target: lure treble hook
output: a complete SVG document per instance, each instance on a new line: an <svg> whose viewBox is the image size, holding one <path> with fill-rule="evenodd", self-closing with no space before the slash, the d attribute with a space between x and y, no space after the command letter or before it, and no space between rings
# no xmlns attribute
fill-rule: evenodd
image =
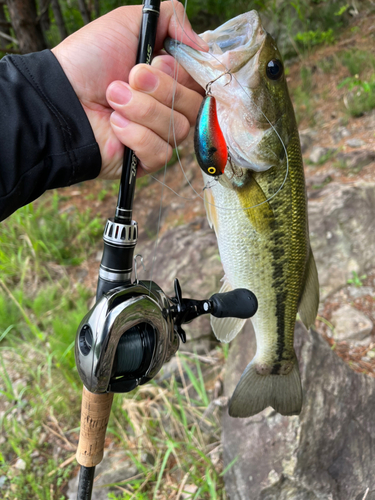
<svg viewBox="0 0 375 500"><path fill-rule="evenodd" d="M208 95L212 95L211 91L211 87L213 83L214 83L221 78L226 75L228 75L230 76L230 80L223 86L226 86L232 82L232 78L233 78L231 71L231 70L228 69L228 70L221 74L213 80L207 83L205 90L206 92L206 96Z"/></svg>

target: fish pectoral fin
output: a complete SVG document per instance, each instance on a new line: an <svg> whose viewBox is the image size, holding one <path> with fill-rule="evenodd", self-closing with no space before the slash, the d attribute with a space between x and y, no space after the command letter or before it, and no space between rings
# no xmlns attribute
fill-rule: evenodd
<svg viewBox="0 0 375 500"><path fill-rule="evenodd" d="M259 232L262 232L269 229L271 223L274 219L274 214L267 198L261 187L253 176L250 176L246 184L243 186L236 188L237 193L242 207L245 211L246 215L254 229Z"/></svg>
<svg viewBox="0 0 375 500"><path fill-rule="evenodd" d="M229 403L229 415L238 418L244 418L252 416L258 413L269 406L273 407L278 413L288 416L300 414L302 405L302 390L297 359L296 359L292 369L289 374L285 375L272 374L266 375L262 375L257 372L255 359L253 359L245 369Z"/></svg>
<svg viewBox="0 0 375 500"><path fill-rule="evenodd" d="M214 227L215 232L216 231L217 225L217 217L216 208L214 202L214 198L212 194L212 191L208 189L207 188L204 192L204 204L207 218L210 228Z"/></svg>
<svg viewBox="0 0 375 500"><path fill-rule="evenodd" d="M319 303L319 284L317 270L314 257L310 246L310 251L305 272L305 283L298 309L300 317L307 329L314 324L317 315Z"/></svg>
<svg viewBox="0 0 375 500"><path fill-rule="evenodd" d="M219 184L225 188L232 190L234 190L234 188L231 182L225 174L222 174L218 179Z"/></svg>
<svg viewBox="0 0 375 500"><path fill-rule="evenodd" d="M217 339L221 342L227 343L231 341L240 331L244 325L247 320L246 319L232 318L234 317L224 318L217 318L211 315L211 326L214 333ZM224 278L224 282L221 288L219 293L225 293L233 290L232 286Z"/></svg>

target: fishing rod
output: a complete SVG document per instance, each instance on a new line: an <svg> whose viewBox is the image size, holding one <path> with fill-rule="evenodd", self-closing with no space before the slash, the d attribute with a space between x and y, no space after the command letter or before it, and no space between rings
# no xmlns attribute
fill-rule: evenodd
<svg viewBox="0 0 375 500"><path fill-rule="evenodd" d="M223 317L251 318L257 310L257 299L250 290L240 289L225 293L218 293L205 300L183 299L178 279L174 281L175 297L168 297L154 281L138 281L135 263L135 282L132 278L134 249L138 238L138 224L133 218L133 203L138 160L133 151L125 147L123 166L115 217L107 220L103 233L104 249L99 271L95 305L85 316L78 328L75 345L75 356L78 372L83 384L80 434L76 458L81 467L77 495L77 500L91 500L95 469L103 457L105 436L114 393L126 393L153 379L164 365L177 351L181 342L186 343L186 335L181 325L187 323L204 314L210 314L219 318ZM141 63L150 64L155 42L158 18L160 10L160 0L144 0L136 64Z"/></svg>

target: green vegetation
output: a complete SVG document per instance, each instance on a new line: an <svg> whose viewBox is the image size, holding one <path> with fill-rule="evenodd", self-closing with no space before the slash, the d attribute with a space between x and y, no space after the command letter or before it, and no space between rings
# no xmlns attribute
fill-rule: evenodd
<svg viewBox="0 0 375 500"><path fill-rule="evenodd" d="M329 44L333 44L335 40L334 33L332 28L326 31L322 31L318 30L314 31L310 30L305 32L300 32L295 36L295 40L304 48L311 49L314 45Z"/></svg>
<svg viewBox="0 0 375 500"><path fill-rule="evenodd" d="M370 111L375 108L375 79L374 75L375 69L375 56L372 52L357 49L353 49L342 52L338 54L339 59L343 65L347 68L351 76L344 79L338 86L339 89L346 87L349 93L344 97L344 103L350 116L355 117L361 116L366 112Z"/></svg>
<svg viewBox="0 0 375 500"><path fill-rule="evenodd" d="M352 76L361 75L368 71L375 71L375 55L370 52L356 49L352 49L339 53L338 56L343 65L348 68L349 71Z"/></svg>
<svg viewBox="0 0 375 500"><path fill-rule="evenodd" d="M74 456L77 444L82 385L75 366L74 343L77 327L90 306L92 294L73 279L76 267L96 251L102 236L104 221L72 206L70 200L56 192L45 194L41 200L19 210L0 225L0 268L0 409L1 445L0 461L1 497L8 500L37 500L64 499L68 480L77 472ZM138 471L136 477L113 487L116 492L123 491L123 499L147 499L166 498L193 485L192 499L225 499L220 443L219 409L214 406L208 411L213 394L207 388L207 374L213 370L217 378L224 360L224 355L220 348L207 364L194 355L179 358L179 371L125 396L116 396L107 436L118 449L122 447ZM100 199L108 193L104 188L96 197Z"/></svg>
<svg viewBox="0 0 375 500"><path fill-rule="evenodd" d="M57 427L65 440L65 449L62 453L63 460L75 450L75 438L68 447L71 429L76 428L79 421L79 395L82 387L75 368L74 353L74 337L77 326L87 311L90 294L80 286L72 283L67 271L68 267L82 262L93 250L93 245L102 235L103 221L90 215L89 210L81 213L71 205L64 206L64 199L55 192L45 196L43 201L22 208L1 224L0 231L0 273L0 422L3 439L0 458L0 475L7 478L2 490L2 498L17 499L51 499L51 486L55 492L62 490L73 467L57 468L62 458L53 456L53 447L61 444L58 439L51 439ZM14 462L19 458L24 461L25 471L14 468Z"/></svg>
<svg viewBox="0 0 375 500"><path fill-rule="evenodd" d="M359 287L363 286L363 279L364 281L367 277L367 275L365 275L359 276L356 271L352 271L352 278L348 279L346 283L351 284L355 286L355 287Z"/></svg>
<svg viewBox="0 0 375 500"><path fill-rule="evenodd" d="M307 119L310 125L315 125L315 115L316 111L314 101L312 98L313 80L313 73L311 68L303 64L300 70L301 85L295 88L291 92L291 94L295 110L296 118L298 125L302 119Z"/></svg>

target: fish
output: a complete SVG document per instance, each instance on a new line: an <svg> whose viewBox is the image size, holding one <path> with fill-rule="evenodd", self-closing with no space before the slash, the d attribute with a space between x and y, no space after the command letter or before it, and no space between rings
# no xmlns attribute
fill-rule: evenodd
<svg viewBox="0 0 375 500"><path fill-rule="evenodd" d="M294 348L294 330L297 312L307 329L315 322L319 301L319 285L317 271L309 239L307 203L303 164L298 130L292 103L288 91L283 61L275 41L263 27L258 13L253 10L238 16L212 31L207 31L200 36L209 46L209 52L202 52L171 39L165 41L164 48L204 89L209 85L210 94L215 98L217 116L228 150L228 161L223 174L214 178L203 172L205 205L208 221L215 231L224 272L223 284L220 293L239 288L247 288L254 292L258 300L258 311L252 319L257 345L256 354L244 371L229 402L229 416L243 418L253 416L269 406L282 415L299 415L302 407L302 390L297 357ZM212 317L211 324L217 339L228 343L240 332L246 320Z"/></svg>

